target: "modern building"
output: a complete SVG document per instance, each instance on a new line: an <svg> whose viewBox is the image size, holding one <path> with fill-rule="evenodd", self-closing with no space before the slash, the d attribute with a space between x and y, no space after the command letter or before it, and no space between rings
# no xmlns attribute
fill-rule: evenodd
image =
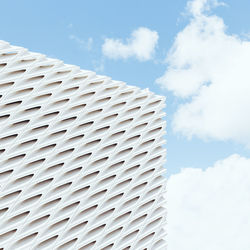
<svg viewBox="0 0 250 250"><path fill-rule="evenodd" d="M164 113L165 99L147 90L143 90L109 78L105 76L98 76L94 72L83 70L76 66L68 65L59 60L48 58L41 54L29 52L26 48L14 46L0 40L0 249L8 250L21 249L93 249L97 250L120 249L138 250L142 249L155 250L166 249L165 234L164 230L166 213L163 196L166 180L163 176L165 159L164 138L165 128Z"/></svg>

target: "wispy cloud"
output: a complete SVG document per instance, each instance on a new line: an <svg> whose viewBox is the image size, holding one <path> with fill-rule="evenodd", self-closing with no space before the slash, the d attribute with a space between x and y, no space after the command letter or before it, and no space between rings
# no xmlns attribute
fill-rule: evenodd
<svg viewBox="0 0 250 250"><path fill-rule="evenodd" d="M77 44L81 49L90 51L92 49L93 43L93 38L90 37L86 39L82 39L75 35L70 35L69 38L77 43Z"/></svg>
<svg viewBox="0 0 250 250"><path fill-rule="evenodd" d="M72 22L71 24L70 22L67 26L67 28L71 29L73 26Z"/></svg>
<svg viewBox="0 0 250 250"><path fill-rule="evenodd" d="M105 62L104 58L100 58L97 60L92 60L92 64L93 66L95 71L99 73L100 73L104 72L105 66Z"/></svg>
<svg viewBox="0 0 250 250"><path fill-rule="evenodd" d="M166 59L168 67L164 75L157 80L160 85L173 93L185 101L179 108L174 116L173 127L176 132L180 132L186 136L190 137L195 135L201 138L213 138L221 140L230 139L244 144L250 147L250 116L245 114L250 108L250 73L249 69L250 61L250 40L240 38L236 35L231 35L226 32L226 27L222 18L207 12L211 7L221 5L218 1L208 0L196 0L188 2L188 11L191 16L189 24L181 31L177 35L174 43Z"/></svg>
<svg viewBox="0 0 250 250"><path fill-rule="evenodd" d="M159 37L157 32L144 27L140 27L132 32L131 37L126 40L125 44L121 39L106 38L102 47L103 55L109 58L114 59L126 59L130 57L134 57L140 61L146 61L152 59L153 57L158 40Z"/></svg>

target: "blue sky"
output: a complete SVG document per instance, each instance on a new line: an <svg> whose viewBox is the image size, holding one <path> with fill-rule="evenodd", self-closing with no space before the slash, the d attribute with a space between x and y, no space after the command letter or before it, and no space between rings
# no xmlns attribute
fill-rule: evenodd
<svg viewBox="0 0 250 250"><path fill-rule="evenodd" d="M79 65L81 68L93 70L100 74L108 75L115 79L124 81L129 84L151 89L158 94L167 96L167 110L168 132L167 138L168 158L167 166L168 170L168 175L179 172L182 167L198 167L205 168L211 165L215 160L226 157L233 153L238 153L244 156L250 156L249 151L242 145L236 143L210 140L203 141L194 137L191 141L185 137L173 132L170 124L172 116L180 102L179 98L174 98L171 92L163 90L154 81L163 74L166 68L164 61L165 57L173 42L176 35L187 23L189 18L185 11L187 1L180 0L174 1L165 1L161 0L153 1L73 1L23 1L5 1L1 3L0 30L1 39L20 46L28 48L32 51L40 52L52 57L59 58L67 63ZM158 32L159 39L153 60L141 62L133 58L122 60L111 60L103 56L101 47L106 37L125 39L130 36L130 33L139 27L145 27ZM249 1L241 0L239 5L239 1L226 1L228 6L217 8L214 12L222 17L228 27L228 33L244 34L249 32L248 24L250 20L249 11L250 5ZM87 49L87 42L89 38L93 39L91 51ZM86 44L82 45L71 37L79 39Z"/></svg>
<svg viewBox="0 0 250 250"><path fill-rule="evenodd" d="M227 0L222 4L215 0L193 0L187 9L188 0L167 1L163 0L150 1L140 0L117 1L113 0L99 1L51 1L47 0L39 1L12 1L1 2L0 29L0 39L64 61L65 63L78 65L82 68L94 71L142 88L148 88L156 93L167 97L167 161L166 165L169 179L169 250L211 250L249 249L250 242L249 238L250 222L249 214L250 204L250 172L250 132L249 128L250 92L249 82L250 78L247 67L250 63L250 26L250 1L244 0L235 1ZM157 34L158 40L152 46L153 51L147 59L143 60L138 57L135 52L128 51L125 59L120 55L114 60L114 53L120 53L119 47L125 48L131 39L131 33L137 31L141 27L145 27L150 34ZM108 38L112 46L105 55L103 48ZM161 86L155 82L164 75ZM119 46L113 44L119 39ZM192 223L194 227L184 227ZM185 214L185 219L178 215ZM178 240L181 236L183 245ZM238 231L231 230L234 226ZM234 221L230 225L231 217Z"/></svg>

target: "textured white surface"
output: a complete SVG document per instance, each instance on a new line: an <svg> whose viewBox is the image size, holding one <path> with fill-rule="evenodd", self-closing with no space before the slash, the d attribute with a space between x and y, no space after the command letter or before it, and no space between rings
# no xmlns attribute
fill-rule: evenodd
<svg viewBox="0 0 250 250"><path fill-rule="evenodd" d="M102 250L113 249L166 249L164 226L165 222L165 214L163 194L165 190L165 179L162 175L164 171L165 151L162 147L165 124L163 117L164 98L153 94L147 90L142 90L94 73L82 70L75 66L65 64L58 60L47 58L43 55L30 52L24 48L13 46L0 40L0 249L90 249Z"/></svg>

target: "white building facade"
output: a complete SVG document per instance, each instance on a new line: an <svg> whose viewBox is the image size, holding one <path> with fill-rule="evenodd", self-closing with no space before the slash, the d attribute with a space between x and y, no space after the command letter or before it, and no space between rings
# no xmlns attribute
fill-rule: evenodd
<svg viewBox="0 0 250 250"><path fill-rule="evenodd" d="M21 47L13 46L6 42L0 40L0 249L8 250L19 249L93 249L97 250L120 249L150 249L155 250L166 249L165 234L164 230L166 213L164 196L166 180L163 176L166 153L163 147L165 130L164 111L165 99L147 90L143 90L79 68L28 50Z"/></svg>

